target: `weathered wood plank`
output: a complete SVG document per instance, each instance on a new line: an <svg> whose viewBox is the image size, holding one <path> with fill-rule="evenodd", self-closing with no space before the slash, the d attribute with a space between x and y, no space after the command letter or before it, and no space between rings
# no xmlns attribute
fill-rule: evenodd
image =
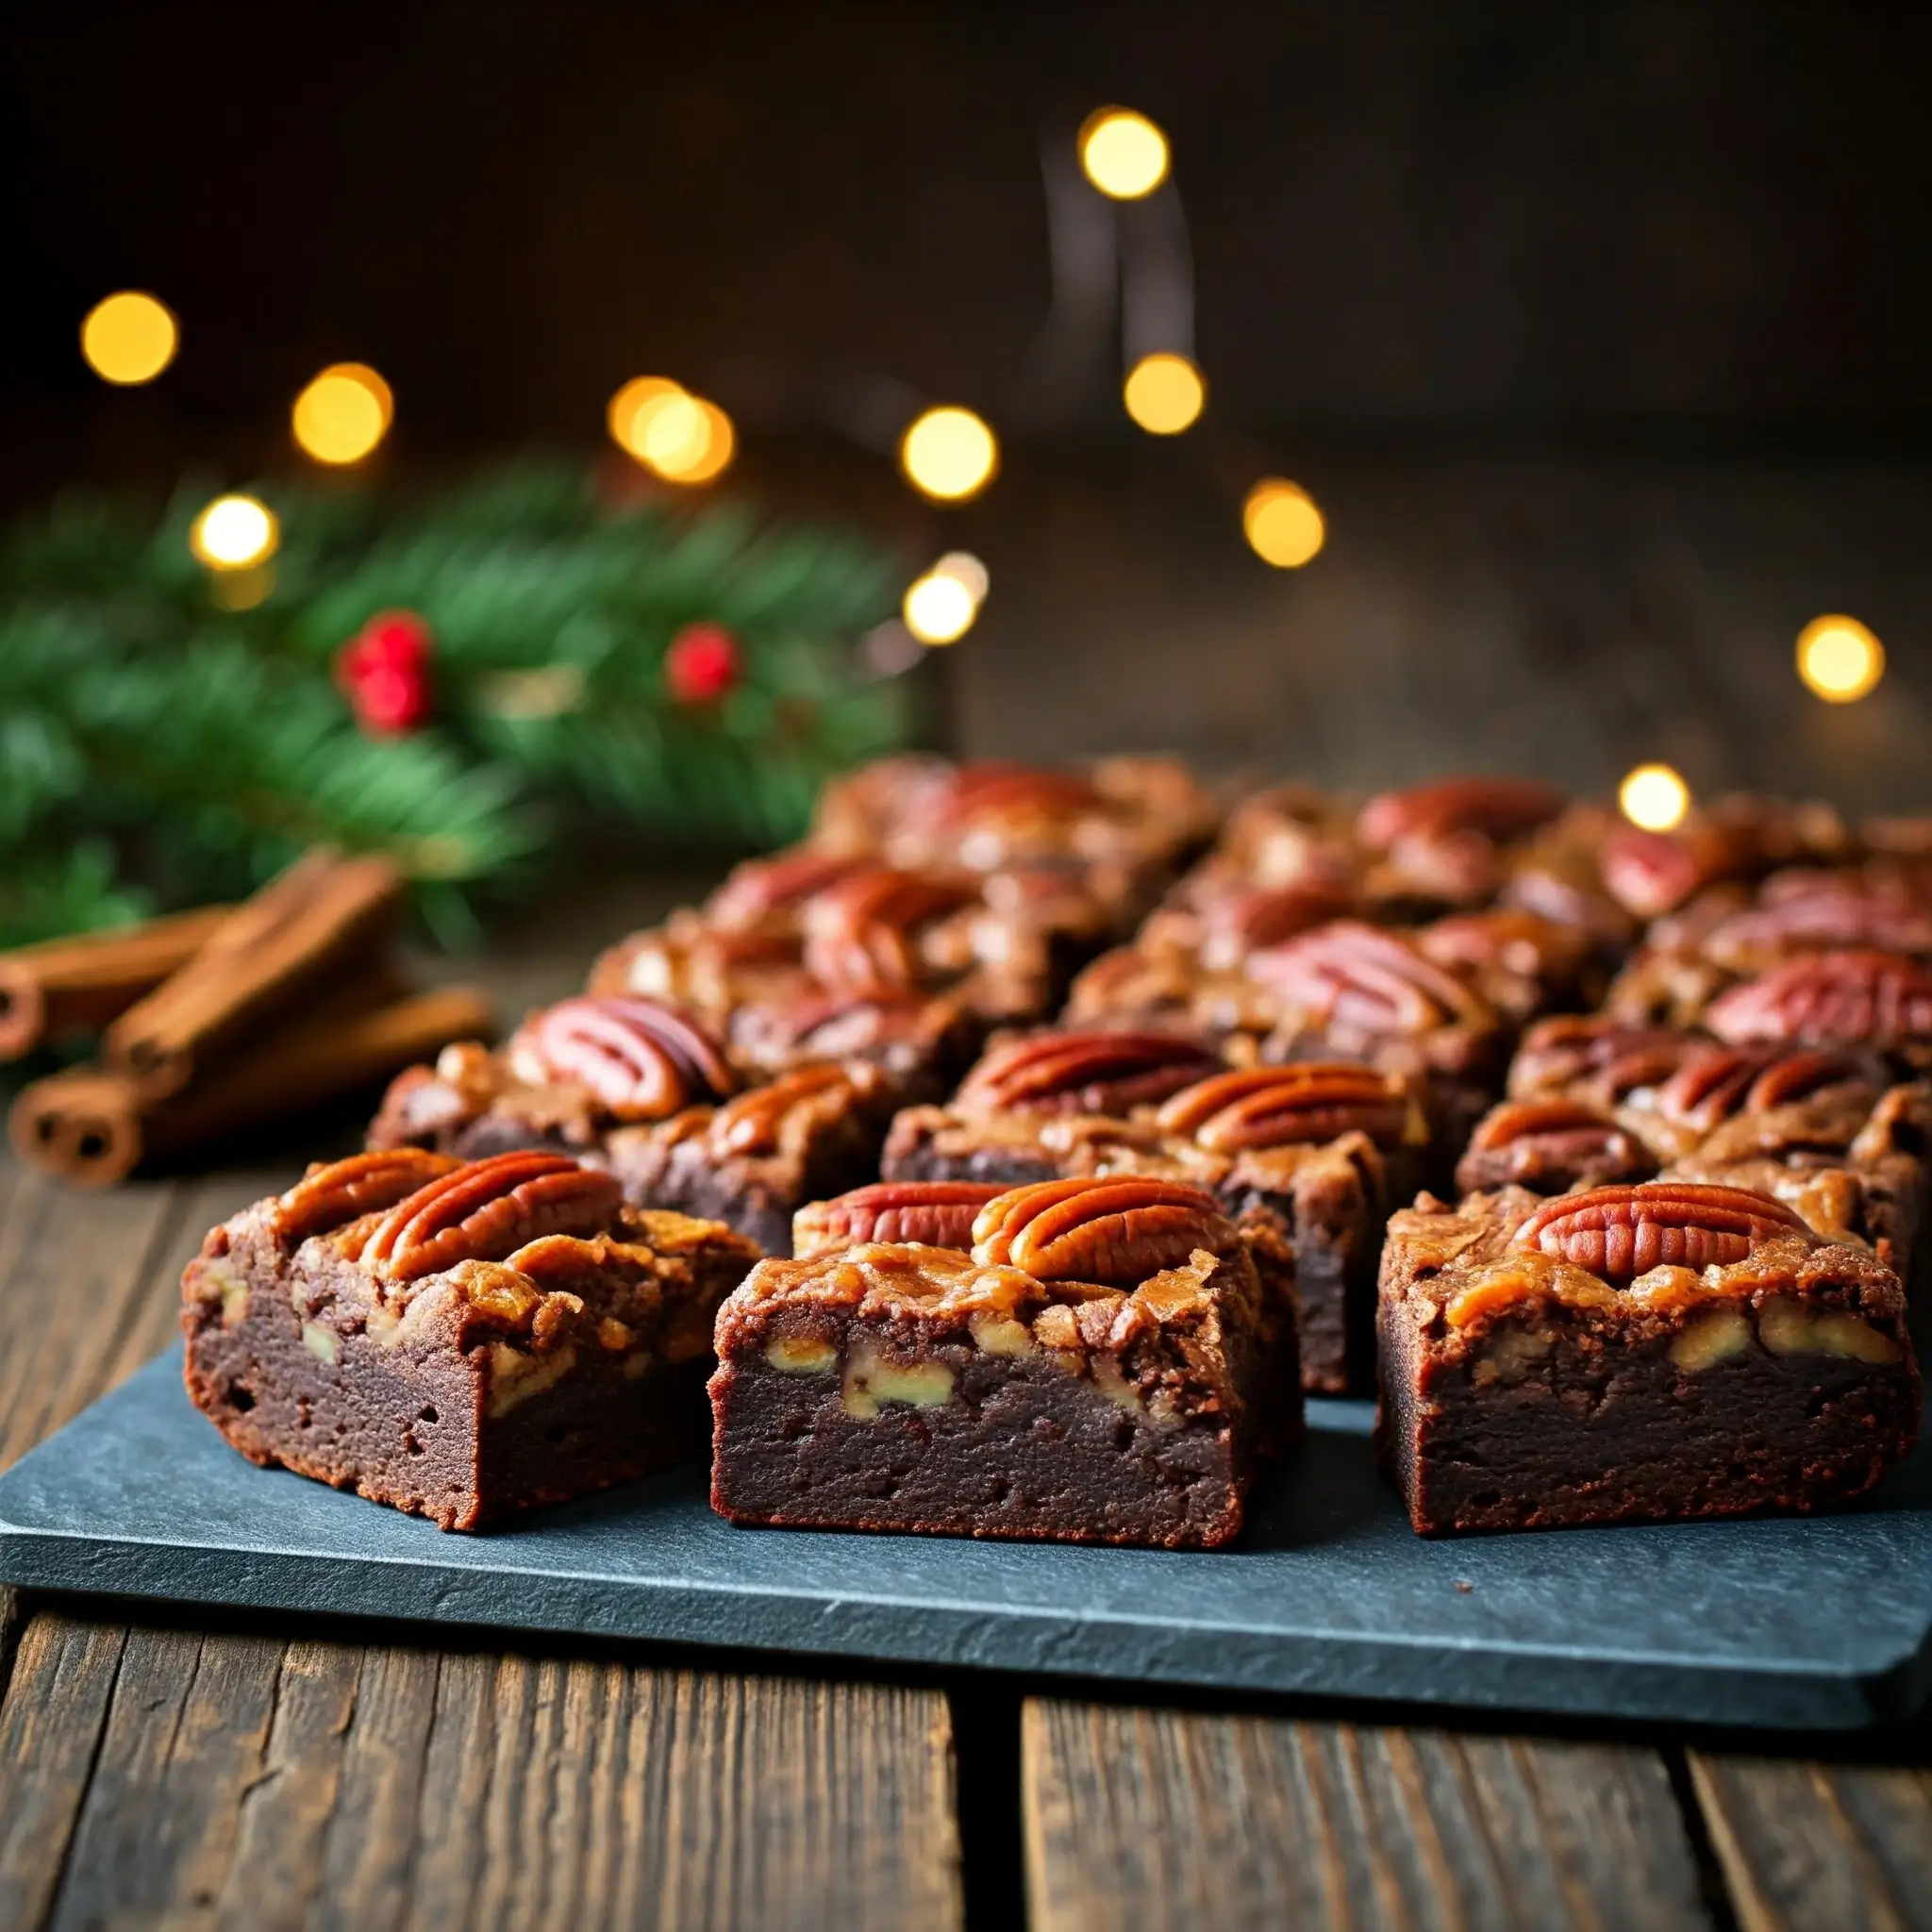
<svg viewBox="0 0 1932 1932"><path fill-rule="evenodd" d="M1691 1774L1711 1838L1745 1932L1807 1932L1816 1927L1855 1926L1883 1932L1932 1927L1932 1770L1922 1766L1849 1765L1690 1753Z"/></svg>
<svg viewBox="0 0 1932 1932"><path fill-rule="evenodd" d="M252 1635L117 1627L44 1614L29 1624L0 1723L0 1924L57 1928L159 1922L237 1927L670 1924L945 1928L962 1921L951 1738L945 1699L935 1691L651 1671L614 1661L429 1654Z"/></svg>
<svg viewBox="0 0 1932 1932"><path fill-rule="evenodd" d="M1662 1758L1642 1749L1242 1717L1218 1717L1054 1701L1030 1701L1023 1715L1023 1778L1031 1922L1038 1932L1195 1925L1671 1927L1705 1925L1695 1862Z"/></svg>
<svg viewBox="0 0 1932 1932"><path fill-rule="evenodd" d="M9 1688L0 1710L0 1925L24 1928L42 1925L56 1894L108 1713L126 1632L117 1627L44 1614L33 1620L22 1638Z"/></svg>
<svg viewBox="0 0 1932 1932"><path fill-rule="evenodd" d="M154 1302L170 1291L155 1272L158 1253L173 1234L181 1211L180 1191L172 1183L139 1184L97 1195L82 1195L31 1174L22 1178L0 1231L0 1467L5 1467L90 1403L134 1363L126 1359L128 1336L153 1322Z"/></svg>

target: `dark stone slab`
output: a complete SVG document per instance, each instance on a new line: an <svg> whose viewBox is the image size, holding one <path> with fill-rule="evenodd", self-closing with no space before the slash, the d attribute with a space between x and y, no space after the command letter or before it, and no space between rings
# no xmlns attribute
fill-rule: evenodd
<svg viewBox="0 0 1932 1932"><path fill-rule="evenodd" d="M1240 1549L1181 1554L731 1528L709 1513L699 1466L475 1537L459 1537L281 1472L261 1473L236 1457L184 1399L177 1349L151 1365L0 1478L0 1578L24 1586L298 1610L588 1633L1105 1678L1727 1724L1847 1728L1907 1714L1924 1698L1932 1654L1932 1454L1894 1474L1873 1507L1835 1518L1418 1541L1369 1462L1367 1404L1314 1403L1310 1441L1269 1487Z"/></svg>

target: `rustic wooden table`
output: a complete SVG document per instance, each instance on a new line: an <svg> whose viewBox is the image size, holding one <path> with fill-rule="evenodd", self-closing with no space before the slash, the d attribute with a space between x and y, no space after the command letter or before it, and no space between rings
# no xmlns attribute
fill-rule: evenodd
<svg viewBox="0 0 1932 1932"><path fill-rule="evenodd" d="M1418 1710L1200 1699L774 1658L0 1596L0 1927L181 1924L901 1926L1031 1923L1041 1928L1278 1925L1932 1927L1932 1732L1827 1740L1600 1730ZM1365 783L1467 763L1524 766L1600 788L1638 756L1674 756L1698 782L1820 786L1857 805L1924 804L1924 659L1901 648L1882 701L1843 717L1808 704L1790 678L1790 635L1806 615L1850 602L1903 644L1924 632L1924 477L1893 472L1790 481L1742 474L1440 467L1380 478L1314 464L1308 475L1335 516L1332 568L1300 581L1240 573L1239 542L1202 516L1190 574L1155 540L1180 511L1148 491L1130 499L1148 541L1122 543L1120 511L1062 483L1051 524L1010 491L966 536L996 560L984 648L948 668L964 738L1029 754L1169 741L1211 761L1260 760ZM208 1224L295 1172L294 1151L272 1158L76 1197L0 1164L0 1466L9 1463L171 1340L178 1270ZM695 881L664 877L535 921L490 967L504 1012L568 989L597 943L687 894Z"/></svg>

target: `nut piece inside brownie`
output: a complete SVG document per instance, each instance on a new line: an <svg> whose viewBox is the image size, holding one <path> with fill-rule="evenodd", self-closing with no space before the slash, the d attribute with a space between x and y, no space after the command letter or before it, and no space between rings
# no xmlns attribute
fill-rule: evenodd
<svg viewBox="0 0 1932 1932"><path fill-rule="evenodd" d="M755 1244L718 1224L625 1207L613 1177L555 1154L515 1151L469 1164L435 1152L398 1148L316 1167L290 1192L256 1203L212 1231L182 1277L189 1395L240 1452L461 1530L627 1480L703 1449L714 1311L758 1256Z"/></svg>
<svg viewBox="0 0 1932 1932"><path fill-rule="evenodd" d="M800 1214L797 1259L762 1261L723 1307L717 1328L720 1365L709 1385L714 1409L713 1508L736 1523L1206 1548L1236 1536L1257 1466L1301 1433L1291 1257L1272 1222L1235 1225L1203 1191L1150 1177L1058 1180L1002 1191L992 1185L883 1183Z"/></svg>
<svg viewBox="0 0 1932 1932"><path fill-rule="evenodd" d="M1780 1201L1732 1187L1664 1181L1605 1187L1542 1201L1518 1188L1469 1198L1457 1209L1428 1198L1391 1219L1381 1275L1382 1455L1406 1496L1413 1526L1424 1534L1814 1510L1858 1496L1910 1448L1918 1434L1920 1390L1899 1277L1863 1246L1824 1240Z"/></svg>
<svg viewBox="0 0 1932 1932"><path fill-rule="evenodd" d="M447 1047L434 1064L398 1074L368 1132L371 1148L421 1146L471 1158L524 1147L565 1152L614 1174L632 1205L668 1208L724 1222L774 1254L788 1251L791 1215L802 1203L850 1187L874 1173L892 1091L884 1074L865 1061L807 1063L769 1077L735 1069L716 1037L690 1013L668 1003L639 998L580 996L532 1013L501 1051L470 1041Z"/></svg>
<svg viewBox="0 0 1932 1932"><path fill-rule="evenodd" d="M1374 1273L1383 1223L1391 1203L1413 1195L1430 1134L1416 1084L1358 1063L1315 1062L1230 1070L1184 1038L1158 1033L1058 1030L1006 1042L986 1054L947 1107L904 1109L889 1133L881 1170L889 1179L988 1181L1011 1185L1060 1176L1138 1174L1191 1184L1212 1192L1230 1216L1252 1210L1275 1215L1294 1252L1301 1300L1300 1357L1305 1389L1336 1392L1373 1382Z"/></svg>

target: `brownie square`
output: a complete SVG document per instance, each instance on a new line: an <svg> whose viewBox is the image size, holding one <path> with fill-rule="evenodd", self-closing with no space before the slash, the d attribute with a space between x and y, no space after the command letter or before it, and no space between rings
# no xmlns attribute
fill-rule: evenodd
<svg viewBox="0 0 1932 1932"><path fill-rule="evenodd" d="M1781 1046L1732 1048L1697 1034L1625 1030L1601 1021L1574 1023L1564 1034L1545 1033L1520 1051L1510 1087L1535 1095L1507 1102L1478 1123L1457 1174L1465 1192L1520 1184L1542 1194L1651 1176L1733 1185L1772 1194L1795 1208L1813 1229L1833 1239L1864 1241L1907 1276L1929 1187L1924 1150L1932 1142L1932 1085L1898 1081L1875 1054Z"/></svg>
<svg viewBox="0 0 1932 1932"><path fill-rule="evenodd" d="M470 1158L527 1147L561 1152L615 1174L632 1205L671 1208L724 1222L773 1253L788 1252L791 1216L799 1206L858 1184L875 1173L880 1143L896 1092L886 1075L869 1062L803 1064L772 1077L754 1068L741 1077L714 1036L686 1013L653 1000L581 996L532 1014L500 1052L471 1041L447 1047L434 1065L408 1069L394 1080L366 1136L372 1149L416 1145Z"/></svg>
<svg viewBox="0 0 1932 1932"><path fill-rule="evenodd" d="M1257 1468L1301 1433L1291 1258L1272 1223L1237 1226L1200 1191L1141 1177L1056 1181L1008 1191L964 1184L882 1184L800 1215L797 1259L761 1262L720 1311L714 1404L712 1507L734 1523L1191 1548L1213 1548L1237 1536Z"/></svg>
<svg viewBox="0 0 1932 1932"><path fill-rule="evenodd" d="M1520 1189L1470 1198L1458 1209L1427 1197L1391 1219L1380 1276L1381 1452L1423 1535L1824 1509L1860 1495L1912 1447L1919 1428L1920 1383L1899 1276L1864 1246L1824 1240L1781 1202L1733 1188L1655 1181L1540 1200Z"/></svg>
<svg viewBox="0 0 1932 1932"><path fill-rule="evenodd" d="M1413 1084L1357 1063L1319 1062L1241 1070L1218 1069L1191 1043L1159 1034L1058 1031L1001 1044L986 1055L948 1106L904 1109L888 1135L881 1169L888 1179L972 1180L1013 1185L1062 1176L1134 1174L1191 1184L1214 1194L1231 1217L1253 1211L1274 1216L1294 1254L1301 1305L1300 1357L1305 1389L1329 1392L1369 1388L1373 1380L1374 1272L1389 1208L1414 1193L1430 1141L1424 1108Z"/></svg>
<svg viewBox="0 0 1932 1932"><path fill-rule="evenodd" d="M443 1530L476 1528L535 1505L561 1501L630 1479L703 1450L714 1312L758 1257L753 1243L715 1223L624 1207L614 1178L555 1154L511 1153L471 1163L418 1149L367 1153L313 1170L290 1192L256 1203L210 1232L182 1278L186 1386L191 1398L241 1454L434 1520Z"/></svg>

